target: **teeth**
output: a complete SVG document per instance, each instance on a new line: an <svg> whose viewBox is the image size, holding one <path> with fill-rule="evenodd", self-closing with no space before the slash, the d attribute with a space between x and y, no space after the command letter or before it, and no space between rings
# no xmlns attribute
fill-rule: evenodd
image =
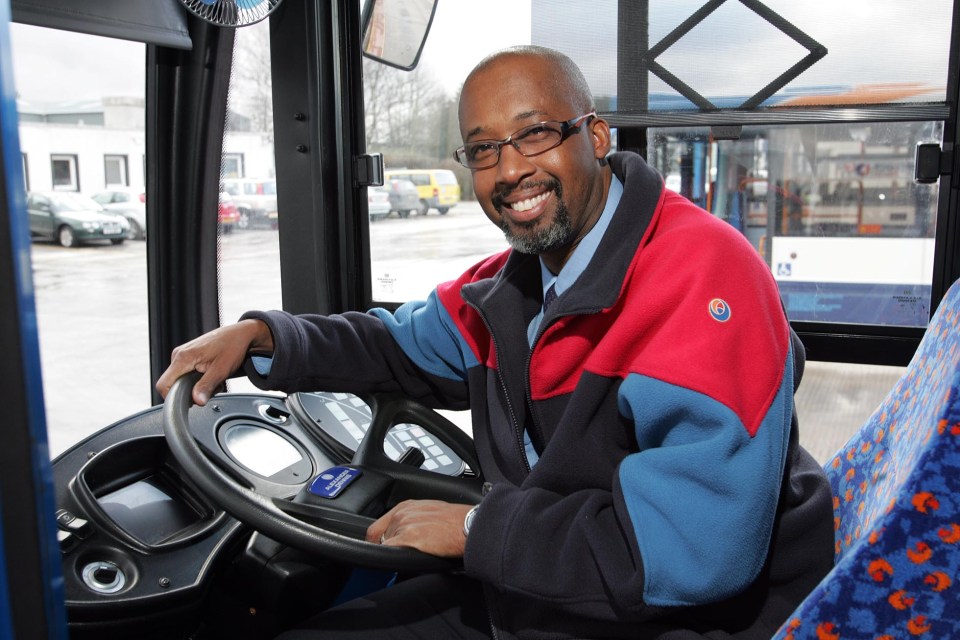
<svg viewBox="0 0 960 640"><path fill-rule="evenodd" d="M510 208L518 212L522 212L531 209L538 204L543 201L549 196L549 191L540 195L524 200L510 204Z"/></svg>

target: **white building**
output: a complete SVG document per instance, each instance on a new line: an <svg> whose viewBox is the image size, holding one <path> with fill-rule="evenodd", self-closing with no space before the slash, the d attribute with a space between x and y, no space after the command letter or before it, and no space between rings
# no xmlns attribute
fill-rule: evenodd
<svg viewBox="0 0 960 640"><path fill-rule="evenodd" d="M145 188L145 107L143 98L127 97L106 97L99 101L47 104L40 104L18 101L20 143L26 190L65 190L90 194L107 187L124 186L140 189ZM244 130L247 119L231 113L231 130L226 132L224 144L224 177L247 177L254 178L275 177L273 145L269 134Z"/></svg>

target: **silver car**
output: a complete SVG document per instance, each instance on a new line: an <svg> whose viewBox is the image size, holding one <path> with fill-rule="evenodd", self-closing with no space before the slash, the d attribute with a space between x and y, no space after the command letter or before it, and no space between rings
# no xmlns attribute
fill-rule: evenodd
<svg viewBox="0 0 960 640"><path fill-rule="evenodd" d="M146 234L145 194L143 190L126 187L106 188L90 197L108 211L122 214L127 220L129 227L127 239L132 240L145 240Z"/></svg>

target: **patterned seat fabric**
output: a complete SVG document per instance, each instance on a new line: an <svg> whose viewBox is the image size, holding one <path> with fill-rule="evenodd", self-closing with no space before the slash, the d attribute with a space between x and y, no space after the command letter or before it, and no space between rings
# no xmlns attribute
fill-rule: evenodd
<svg viewBox="0 0 960 640"><path fill-rule="evenodd" d="M905 373L863 427L825 466L834 495L836 565L773 637L784 640L815 639L897 640L904 638L960 640L960 390L960 283L954 283L935 314L919 347Z"/></svg>

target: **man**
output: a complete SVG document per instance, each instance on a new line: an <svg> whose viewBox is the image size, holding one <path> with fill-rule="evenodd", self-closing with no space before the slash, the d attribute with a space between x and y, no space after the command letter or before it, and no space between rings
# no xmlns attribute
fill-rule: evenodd
<svg viewBox="0 0 960 640"><path fill-rule="evenodd" d="M770 271L742 235L662 186L662 179L635 154L610 154L610 126L596 115L587 84L572 61L549 49L522 47L497 53L477 65L464 84L459 113L463 143L455 157L473 171L474 189L486 215L503 230L513 249L482 262L456 280L438 286L427 301L407 303L394 314L381 310L330 317L248 312L239 324L212 332L175 351L172 365L157 384L163 393L178 375L193 369L206 373L193 390L199 404L240 364L259 386L284 389L400 390L433 406L471 407L478 458L492 488L476 509L433 501L402 502L370 527L367 540L417 548L436 555L464 558L465 575L413 579L315 621L324 631L286 637L393 637L386 627L403 627L396 637L496 637L551 638L768 638L830 567L833 542L830 492L820 468L798 444L792 397L802 371L802 348L789 329ZM258 372L247 356L271 353L270 369Z"/></svg>

